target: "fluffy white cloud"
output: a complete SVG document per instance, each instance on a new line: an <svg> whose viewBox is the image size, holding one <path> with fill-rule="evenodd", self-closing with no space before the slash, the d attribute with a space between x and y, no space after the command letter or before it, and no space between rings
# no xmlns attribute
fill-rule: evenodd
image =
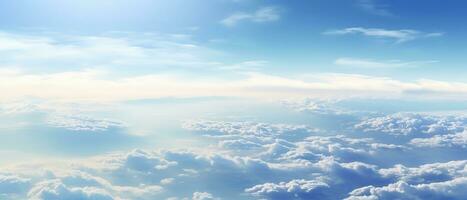
<svg viewBox="0 0 467 200"><path fill-rule="evenodd" d="M294 143L284 154L279 154L281 159L286 159L290 160L301 159L319 158L323 156L332 156L345 161L368 161L384 155L398 152L400 153L405 151L406 147L399 145L378 143L369 138L362 138L356 139L352 138L348 138L342 135L336 136L311 136L300 142ZM276 151L274 154L278 154Z"/></svg>
<svg viewBox="0 0 467 200"><path fill-rule="evenodd" d="M350 194L356 197L360 196L379 195L374 192L357 192L367 187L377 190L381 186L393 183L403 182L413 188L425 188L421 192L414 194L417 198L423 198L423 195L441 191L435 184L439 182L448 183L466 175L466 161L456 161L423 165L418 167L408 167L401 165L397 165L391 168L383 168L361 162L342 162L332 156L321 157L312 162L299 159L263 161L245 156L230 156L223 153L208 153L201 151L151 151L135 150L130 152L105 155L91 159L82 160L65 166L46 165L40 168L27 166L17 167L6 176L1 183L2 195L12 199L23 199L26 195L31 199L136 199L140 200L161 199L172 197L182 198L205 199L229 198L244 199L244 193L260 198L273 199L305 199L316 198L327 199L344 198L348 192L355 191Z"/></svg>
<svg viewBox="0 0 467 200"><path fill-rule="evenodd" d="M205 192L197 192L193 193L193 195L192 200L214 200L218 198L214 198L212 194Z"/></svg>
<svg viewBox="0 0 467 200"><path fill-rule="evenodd" d="M396 182L385 186L378 187L371 185L356 189L350 193L350 197L346 199L461 199L465 194L465 190L467 186L467 180L465 177L467 174L467 163L466 159L461 161L453 161L445 163L437 163L427 164L416 167L406 167L402 165L397 165L392 168L380 169L379 172L382 176Z"/></svg>
<svg viewBox="0 0 467 200"><path fill-rule="evenodd" d="M380 138L375 134L345 133L353 128L363 130L387 133L393 138L390 134L427 135L423 139L439 136L439 140L454 145L462 138L451 139L451 135L464 133L465 118L459 115L398 114L380 117L370 117L355 127L348 123L348 127L337 131L321 130L305 125L264 123L246 121L238 122L199 120L186 121L181 125L187 130L193 131L194 138L199 136L206 145L201 148L141 150L137 149L126 152L118 152L57 164L46 163L35 165L16 166L11 168L0 169L0 197L10 199L117 199L149 200L154 199L247 199L253 198L276 199L342 199L346 198L363 199L378 199L395 197L421 199L431 195L436 199L457 198L464 192L458 188L466 187L460 178L466 176L466 161L458 155L459 160L455 161L446 155L441 158L435 156L423 157L418 146L413 142L408 144L385 138ZM64 120L63 127L94 127L106 129L113 126L95 119L82 118L78 116L70 121ZM450 146L439 145L441 153ZM297 106L306 108L310 103L306 102ZM93 126L86 123L97 124Z"/></svg>
<svg viewBox="0 0 467 200"><path fill-rule="evenodd" d="M28 199L35 200L52 200L71 199L94 200L111 200L116 199L113 197L105 191L101 189L93 187L85 186L87 187L69 187L65 185L58 180L49 180L43 182L37 183L31 190L28 194Z"/></svg>
<svg viewBox="0 0 467 200"><path fill-rule="evenodd" d="M219 147L240 153L247 152L254 157L270 161L286 161L293 162L301 160L304 161L318 161L326 157L332 156L343 161L369 161L377 158L381 156L389 155L406 151L406 147L399 145L379 143L370 138L350 138L343 135L327 136L323 136L324 133L316 129L307 126L299 125L269 124L263 123L245 122L199 121L188 121L183 124L184 128L193 131L200 132L205 136L218 140Z"/></svg>
<svg viewBox="0 0 467 200"><path fill-rule="evenodd" d="M257 197L261 197L269 199L307 199L314 198L312 199L321 198L325 198L329 190L329 185L323 182L310 180L296 179L298 180L292 180L288 182L272 183L267 183L259 185L254 186L245 190L248 193L252 195Z"/></svg>
<svg viewBox="0 0 467 200"><path fill-rule="evenodd" d="M462 116L442 116L430 115L407 113L398 113L380 117L369 118L354 126L356 129L365 131L366 132L379 132L394 135L409 135L442 134L453 133L463 131L467 123L467 119Z"/></svg>
<svg viewBox="0 0 467 200"><path fill-rule="evenodd" d="M53 114L47 119L47 123L51 126L59 128L64 128L69 130L78 131L104 131L115 128L121 128L125 126L123 123L118 121L105 119L96 119L86 116L82 116L75 114Z"/></svg>
<svg viewBox="0 0 467 200"><path fill-rule="evenodd" d="M258 139L269 139L286 138L292 140L297 138L299 139L308 136L308 135L317 131L317 129L304 125L275 124L264 123L248 122L232 122L218 121L196 120L187 121L182 125L184 129L201 132L206 135L213 136L218 136L222 137L229 136L247 136L245 137L253 136Z"/></svg>
<svg viewBox="0 0 467 200"><path fill-rule="evenodd" d="M355 190L350 193L351 197L345 198L348 200L368 200L379 199L383 200L396 199L411 199L415 200L422 199L447 199L460 200L465 198L465 189L467 189L467 177L460 177L455 179L447 181L425 184L411 185L405 182L401 181L396 183L381 187L369 186L361 188Z"/></svg>
<svg viewBox="0 0 467 200"><path fill-rule="evenodd" d="M426 138L415 138L410 141L410 143L416 146L421 147L450 147L467 148L467 131L465 130L462 132L460 132L452 134L440 135L436 135L432 137Z"/></svg>
<svg viewBox="0 0 467 200"><path fill-rule="evenodd" d="M444 163L437 163L427 164L416 167L407 167L403 165L398 164L391 168L381 169L380 168L379 173L385 177L406 182L412 184L419 184L437 182L451 180L457 177L463 177L467 175L467 160L461 160L459 161L452 161Z"/></svg>

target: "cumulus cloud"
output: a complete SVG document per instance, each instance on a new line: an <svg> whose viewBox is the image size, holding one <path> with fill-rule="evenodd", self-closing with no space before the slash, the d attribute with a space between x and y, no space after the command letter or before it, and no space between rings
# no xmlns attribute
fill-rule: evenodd
<svg viewBox="0 0 467 200"><path fill-rule="evenodd" d="M51 181L46 181L38 183L34 186L28 194L28 198L32 200L50 200L57 199L55 200L66 199L71 199L94 200L112 200L115 198L103 190L93 187L68 187L62 183L58 180L49 180Z"/></svg>
<svg viewBox="0 0 467 200"><path fill-rule="evenodd" d="M435 199L458 198L462 196L465 183L467 161L458 156L459 160L449 159L441 159L435 156L420 156L427 151L420 152L420 146L415 141L437 137L446 144L456 145L463 139L450 136L464 133L465 119L462 115L442 115L402 113L388 115L364 118L358 125L347 124L347 128L332 131L317 129L308 125L258 122L252 121L219 121L198 119L185 121L181 126L203 141L203 147L187 147L183 149L163 149L145 150L139 149L104 154L90 158L84 158L59 164L55 163L26 164L0 169L0 197L10 199L131 199L139 200L162 199L249 199L253 198L272 199L390 199L394 197L420 199L431 197ZM84 127L92 130L105 129L114 126L97 120L94 127L86 124L97 119L78 116L76 120L61 119L64 128ZM355 134L346 132L351 128L371 132L378 132L391 136L409 136L409 143L375 137L380 134ZM436 151L442 152L452 146L438 144ZM314 108L313 103L306 102L297 107ZM336 112L333 106L319 110Z"/></svg>
<svg viewBox="0 0 467 200"><path fill-rule="evenodd" d="M38 172L37 167L19 166L12 169L3 169L4 173L10 170L8 178L3 178L0 187L2 194L11 197L17 196L19 200L27 196L31 199L138 199L142 200L172 198L214 199L226 197L230 198L243 199L245 193L254 197L269 199L306 199L315 198L328 199L345 198L350 191L351 197L378 195L377 192L361 192L368 190L363 188L384 188L388 185L404 182L411 187L424 189L414 195L418 198L423 198L425 194L437 194L444 189L439 189L437 183L450 183L465 175L466 161L456 161L423 165L418 167L407 167L403 165L397 165L391 168L381 168L377 166L360 162L342 162L333 154L308 162L299 158L288 160L277 159L266 161L248 156L236 156L223 153L207 153L202 151L174 150L151 151L135 150L129 152L104 155L63 166L45 165ZM447 194L447 197L459 195L459 191ZM451 187L446 187L446 191L451 191Z"/></svg>
<svg viewBox="0 0 467 200"><path fill-rule="evenodd" d="M101 111L105 112L109 105L88 103L70 103L36 100L19 100L21 101L5 102L0 106L0 116L4 120L8 118L15 123L5 125L4 128L16 128L39 127L48 129L53 128L63 129L71 131L82 132L101 132L122 131L127 125L123 122L119 120L93 116L91 113L101 112ZM32 123L30 119L34 119Z"/></svg>
<svg viewBox="0 0 467 200"><path fill-rule="evenodd" d="M261 197L269 199L300 199L321 198L325 198L327 193L329 192L329 185L323 182L308 180L298 179L296 180L292 180L288 182L272 183L267 183L259 185L254 186L245 190L248 194L249 193L254 196Z"/></svg>
<svg viewBox="0 0 467 200"><path fill-rule="evenodd" d="M410 141L411 144L420 147L448 147L467 148L467 131L463 130L465 131L451 134L441 135L437 135L427 138L415 138Z"/></svg>
<svg viewBox="0 0 467 200"><path fill-rule="evenodd" d="M381 156L390 155L394 153L407 151L408 148L400 145L380 143L370 138L352 138L342 135L326 136L327 133L313 128L301 125L268 124L264 123L246 122L201 121L188 121L183 124L185 129L200 133L207 137L217 140L220 148L241 153L247 151L255 157L268 161L284 161L293 162L298 161L315 162L327 157L333 157L342 161L371 161Z"/></svg>
<svg viewBox="0 0 467 200"><path fill-rule="evenodd" d="M329 35L337 35L360 34L369 37L387 39L391 39L396 41L396 43L401 43L417 39L424 38L439 37L444 34L439 32L425 33L417 30L408 29L392 30L376 28L351 27L349 28L345 28L343 29L324 32L324 34Z"/></svg>
<svg viewBox="0 0 467 200"><path fill-rule="evenodd" d="M193 195L192 200L214 200L218 198L214 198L212 194L205 192L197 192L193 193Z"/></svg>
<svg viewBox="0 0 467 200"><path fill-rule="evenodd" d="M440 116L423 114L405 113L398 113L390 115L365 119L361 122L355 125L355 128L367 132L377 132L395 135L417 135L421 136L425 135L442 134L453 133L463 131L467 123L467 119L462 116Z"/></svg>
<svg viewBox="0 0 467 200"><path fill-rule="evenodd" d="M104 131L115 128L121 128L125 126L123 123L118 121L105 119L96 119L86 116L82 116L75 114L71 114L67 115L63 114L50 115L46 122L51 126L59 128L64 128L69 130L78 131Z"/></svg>
<svg viewBox="0 0 467 200"><path fill-rule="evenodd" d="M460 177L455 179L443 182L425 184L411 185L406 183L402 181L385 186L381 187L369 186L361 188L355 190L350 193L351 197L345 198L348 200L378 199L384 200L388 199L447 199L460 200L465 198L465 190L467 187L467 178L463 177Z"/></svg>
<svg viewBox="0 0 467 200"><path fill-rule="evenodd" d="M238 135L249 136L257 136L257 138L272 138L270 139L283 138L281 137L292 139L298 137L302 137L306 136L311 133L318 130L305 125L276 124L265 123L249 122L232 122L220 121L198 120L192 120L183 123L182 127L188 130L197 131L201 132L207 135L213 136L220 135L229 135L234 136Z"/></svg>
<svg viewBox="0 0 467 200"><path fill-rule="evenodd" d="M221 23L222 24L226 26L234 26L241 22L242 21L248 21L256 23L262 23L275 21L280 19L280 13L278 8L276 7L270 6L268 7L264 7L259 9L252 13L240 12L233 14L222 20Z"/></svg>
<svg viewBox="0 0 467 200"><path fill-rule="evenodd" d="M423 184L435 182L439 182L451 180L456 178L465 176L467 172L465 168L467 165L467 160L460 160L458 161L451 161L444 163L436 163L426 164L416 167L407 167L403 165L398 164L390 168L380 169L379 172L383 176L389 178L393 180L403 181L412 184Z"/></svg>
<svg viewBox="0 0 467 200"><path fill-rule="evenodd" d="M18 169L6 169L11 174L19 174L30 178L17 178L12 182L14 176L10 175L9 182L4 181L0 184L0 188L4 188L5 190L0 191L0 196L4 196L9 199L25 199L25 198L37 200L64 199L88 199L92 200L101 199L142 199L140 200L152 199L161 193L162 187L155 185L135 185L131 186L127 185L117 185L111 182L111 180L101 177L102 174L92 174L81 170L72 165L62 168L57 168L57 166L41 164L41 169L33 168L35 166L25 166Z"/></svg>

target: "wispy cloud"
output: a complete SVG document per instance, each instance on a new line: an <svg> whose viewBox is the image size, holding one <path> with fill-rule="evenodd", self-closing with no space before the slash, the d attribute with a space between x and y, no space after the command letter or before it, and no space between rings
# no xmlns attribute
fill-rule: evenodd
<svg viewBox="0 0 467 200"><path fill-rule="evenodd" d="M131 68L133 73L143 73L173 69L202 70L210 71L223 70L239 70L243 71L256 70L265 65L266 61L253 60L244 62L225 62L216 58L224 54L224 52L213 49L193 40L192 35L186 34L159 34L127 33L108 33L92 37L60 34L55 35L25 34L15 34L0 32L0 49L2 57L0 61L0 74L11 73L17 73L17 69L46 69L50 71L67 71L79 69L96 68L114 69L116 71L124 71Z"/></svg>
<svg viewBox="0 0 467 200"><path fill-rule="evenodd" d="M109 36L89 37L67 36L68 40L63 41L50 37L42 37L0 34L0 41L3 45L2 54L4 58L0 63L0 101L11 100L34 97L41 99L47 99L69 101L119 101L167 97L233 96L239 97L278 98L297 96L324 95L336 97L350 95L372 96L407 93L414 94L434 92L467 97L467 82L458 83L434 81L400 81L396 79L346 74L324 74L309 76L290 75L286 76L250 72L268 65L267 61L257 60L227 64L209 59L216 53L196 42L190 42L190 37L185 35L153 36L146 38L117 37ZM367 67L398 67L424 64L420 61L414 62L390 61L374 61L350 59L337 59L336 64L347 65L361 65ZM237 72L226 75L225 70L233 70ZM51 69L38 73L37 68Z"/></svg>
<svg viewBox="0 0 467 200"><path fill-rule="evenodd" d="M356 4L359 8L368 13L375 15L388 17L393 16L395 16L392 12L388 10L388 5L379 3L374 0L357 0L357 4Z"/></svg>
<svg viewBox="0 0 467 200"><path fill-rule="evenodd" d="M354 58L350 58L346 57L348 58L339 58L334 61L335 65L348 66L366 68L391 68L412 67L417 67L432 63L436 63L439 62L435 60L415 61L411 61L391 60L387 60L381 61L369 59Z"/></svg>
<svg viewBox="0 0 467 200"><path fill-rule="evenodd" d="M329 35L339 35L360 34L368 37L388 39L392 39L396 41L396 43L401 43L421 38L439 37L445 34L440 32L436 32L426 33L421 31L410 29L391 30L387 29L375 28L351 27L349 28L341 29L337 30L333 30L324 32L324 34Z"/></svg>
<svg viewBox="0 0 467 200"><path fill-rule="evenodd" d="M231 15L221 21L221 25L222 24L226 26L234 26L243 21L248 21L256 23L272 22L280 19L280 13L279 8L271 6L267 6L269 7L264 7L259 9L254 12L249 13L245 12L239 12Z"/></svg>

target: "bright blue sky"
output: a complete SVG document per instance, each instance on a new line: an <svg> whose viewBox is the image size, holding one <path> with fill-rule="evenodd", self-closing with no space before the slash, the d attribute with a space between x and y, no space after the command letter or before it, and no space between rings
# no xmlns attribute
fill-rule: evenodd
<svg viewBox="0 0 467 200"><path fill-rule="evenodd" d="M229 63L233 63L254 60L267 61L267 66L262 70L277 74L311 73L322 72L363 74L373 76L387 76L401 80L412 80L422 78L451 81L463 81L466 71L464 66L465 44L463 37L466 33L462 20L465 16L464 9L467 5L464 1L453 1L449 3L441 3L437 1L388 1L366 0L330 1L268 1L254 0L162 1L147 1L143 0L129 1L73 1L38 0L34 1L0 1L0 30L8 32L19 32L28 34L40 32L58 32L63 34L98 35L114 31L126 31L136 33L146 32L168 34L183 34L190 35L193 42L227 54L227 56L214 59ZM396 39L367 37L358 34L340 35L327 35L323 32L344 29L349 27L374 28L396 31L409 29L421 32L413 40L397 43ZM376 61L384 63L394 59L401 63L422 62L401 67L389 67L374 69L366 67L336 65L335 61L340 58L350 58ZM256 22L251 18L240 20L234 25L226 26L220 22L236 13L252 14L264 8L272 8L271 14L277 18ZM441 36L431 37L422 36L431 33L441 33Z"/></svg>

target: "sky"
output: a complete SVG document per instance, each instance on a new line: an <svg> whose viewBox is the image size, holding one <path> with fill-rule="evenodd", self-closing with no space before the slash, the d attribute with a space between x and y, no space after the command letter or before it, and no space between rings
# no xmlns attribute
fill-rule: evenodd
<svg viewBox="0 0 467 200"><path fill-rule="evenodd" d="M350 200L375 199L464 199L467 191L467 87L465 62L467 29L463 21L467 2L459 0L447 3L437 0L418 1L391 0L298 0L294 1L262 0L79 0L0 0L0 144L0 199L61 200L136 200L163 199L170 200L271 199L346 199Z"/></svg>

